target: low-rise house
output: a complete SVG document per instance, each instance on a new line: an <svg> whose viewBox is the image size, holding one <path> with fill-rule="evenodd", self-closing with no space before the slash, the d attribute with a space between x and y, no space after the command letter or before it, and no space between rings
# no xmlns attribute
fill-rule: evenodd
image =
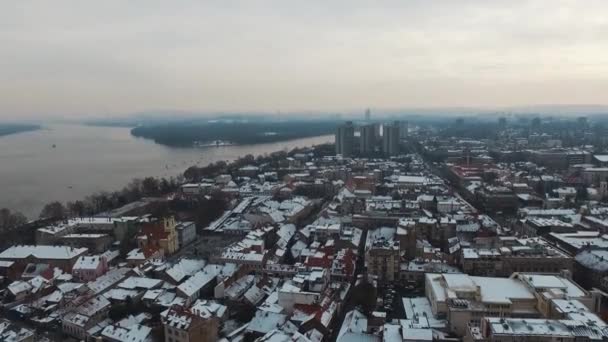
<svg viewBox="0 0 608 342"><path fill-rule="evenodd" d="M104 274L108 271L108 265L106 257L101 255L95 255L93 256L83 256L79 257L72 269L72 275L77 279L84 282L93 281Z"/></svg>
<svg viewBox="0 0 608 342"><path fill-rule="evenodd" d="M7 292L5 297L12 301L18 301L22 300L26 298L32 294L33 286L29 282L23 281L16 281L10 284L9 284L7 288Z"/></svg>
<svg viewBox="0 0 608 342"><path fill-rule="evenodd" d="M35 342L35 335L34 331L25 328L12 323L6 319L2 319L0 322L0 340L8 342Z"/></svg>
<svg viewBox="0 0 608 342"><path fill-rule="evenodd" d="M166 280L173 284L178 284L185 280L186 278L191 276L205 267L206 263L204 260L198 259L180 259L177 263L171 266L164 271Z"/></svg>
<svg viewBox="0 0 608 342"><path fill-rule="evenodd" d="M116 325L110 325L106 327L102 330L101 335L104 341L115 342L147 342L152 341L152 328L147 326L138 324L132 325L125 327L118 324Z"/></svg>
<svg viewBox="0 0 608 342"><path fill-rule="evenodd" d="M125 279L118 284L118 288L130 290L139 290L143 291L160 288L163 284L163 281L159 279L148 278L146 277L132 276Z"/></svg>
<svg viewBox="0 0 608 342"><path fill-rule="evenodd" d="M17 245L9 248L0 253L0 261L12 261L16 263L18 267L24 268L28 263L44 263L61 269L66 272L70 272L79 257L86 254L88 250L87 248L76 248L64 246L30 245Z"/></svg>
<svg viewBox="0 0 608 342"><path fill-rule="evenodd" d="M254 317L248 324L246 330L246 334L250 336L253 339L261 337L273 330L283 325L287 321L288 317L287 315L280 313L276 313L267 311L257 310Z"/></svg>
<svg viewBox="0 0 608 342"><path fill-rule="evenodd" d="M356 266L356 255L352 249L340 249L334 256L331 266L331 278L332 280L352 282L354 279L355 270Z"/></svg>
<svg viewBox="0 0 608 342"><path fill-rule="evenodd" d="M87 283L86 286L92 293L97 295L105 292L128 277L133 272L132 269L124 267L125 268L114 268L110 270L105 274L99 277L95 280Z"/></svg>
<svg viewBox="0 0 608 342"><path fill-rule="evenodd" d="M62 332L80 340L85 340L87 337L87 331L95 325L103 320L107 317L111 304L104 296L98 296L90 299L69 311L62 319Z"/></svg>
<svg viewBox="0 0 608 342"><path fill-rule="evenodd" d="M137 248L132 250L127 254L126 261L130 267L135 267L144 264L147 260L159 259L164 257L163 250L152 246L146 246L142 248Z"/></svg>
<svg viewBox="0 0 608 342"><path fill-rule="evenodd" d="M381 341L380 336L371 334L368 330L368 319L364 314L356 310L354 310L347 313L338 333L336 341L339 342L346 342L358 340L365 341L377 342Z"/></svg>
<svg viewBox="0 0 608 342"><path fill-rule="evenodd" d="M188 196L199 196L208 194L214 189L215 185L211 183L186 183L188 184L183 184L180 188L183 195Z"/></svg>
<svg viewBox="0 0 608 342"><path fill-rule="evenodd" d="M211 291L215 285L217 276L220 272L222 267L217 265L207 265L203 270L199 271L178 286L177 291L178 295L186 299L186 303L189 304L194 302L200 297L202 292Z"/></svg>
<svg viewBox="0 0 608 342"><path fill-rule="evenodd" d="M187 342L191 341L208 342L214 342L218 340L219 319L212 315L201 312L193 312L190 310L175 310L171 309L161 313L161 319L164 330L165 342Z"/></svg>
<svg viewBox="0 0 608 342"><path fill-rule="evenodd" d="M82 234L78 233L73 233L64 236L60 238L60 243L76 248L81 247L85 247L92 253L102 253L108 250L114 242L114 238L108 234L90 233Z"/></svg>
<svg viewBox="0 0 608 342"><path fill-rule="evenodd" d="M18 279L19 275L19 270L16 263L13 261L0 261L0 277L2 277L2 279L14 280Z"/></svg>
<svg viewBox="0 0 608 342"><path fill-rule="evenodd" d="M604 291L608 291L608 250L602 249L586 249L575 256L576 266L574 273L575 279L582 285L587 288L591 288L593 287L598 288Z"/></svg>

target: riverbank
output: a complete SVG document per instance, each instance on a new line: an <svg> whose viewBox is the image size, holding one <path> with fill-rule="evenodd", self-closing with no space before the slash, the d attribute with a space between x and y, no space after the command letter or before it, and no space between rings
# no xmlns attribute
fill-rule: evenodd
<svg viewBox="0 0 608 342"><path fill-rule="evenodd" d="M2 138L2 147L0 153L0 186L3 190L0 194L0 207L22 212L29 218L35 218L46 203L57 200L63 202L80 200L92 194L121 189L134 178L155 177L169 177L181 174L189 167L195 165L202 166L219 161L232 161L247 154L260 155L278 151L320 144L333 141L333 136L329 135L284 141L266 144L227 146L208 148L172 148L157 144L150 140L132 137L129 128L58 124L47 126L41 130L6 136Z"/></svg>

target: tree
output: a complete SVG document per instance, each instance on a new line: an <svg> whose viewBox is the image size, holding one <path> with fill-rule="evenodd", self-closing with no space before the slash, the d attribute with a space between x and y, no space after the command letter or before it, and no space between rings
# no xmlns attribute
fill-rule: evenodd
<svg viewBox="0 0 608 342"><path fill-rule="evenodd" d="M484 172L482 176L483 181L490 184L494 183L494 182L498 177L497 173L492 171L493 172Z"/></svg>
<svg viewBox="0 0 608 342"><path fill-rule="evenodd" d="M171 181L172 180L167 180L166 178L162 178L160 181L158 190L163 194L168 193L174 190L175 190Z"/></svg>
<svg viewBox="0 0 608 342"><path fill-rule="evenodd" d="M153 196L158 195L159 191L159 181L155 178L151 177L147 177L142 180L141 185L141 190L144 196Z"/></svg>
<svg viewBox="0 0 608 342"><path fill-rule="evenodd" d="M544 197L546 192L545 190L545 186L544 181L540 180L536 185L535 190L540 196Z"/></svg>
<svg viewBox="0 0 608 342"><path fill-rule="evenodd" d="M138 200L142 197L141 191L142 187L142 180L138 178L134 178L127 186L123 191L126 197L128 202L130 202Z"/></svg>
<svg viewBox="0 0 608 342"><path fill-rule="evenodd" d="M224 212L227 206L227 202L221 195L214 194L209 198L201 197L198 201L198 208L197 206L195 221L196 219L196 225L199 230L205 228L212 222L220 217Z"/></svg>
<svg viewBox="0 0 608 342"><path fill-rule="evenodd" d="M201 175L200 169L196 166L192 166L185 170L183 176L190 182L196 182L200 181Z"/></svg>
<svg viewBox="0 0 608 342"><path fill-rule="evenodd" d="M91 209L88 211L92 214L113 209L112 202L110 198L110 194L106 192L99 192L101 193L96 193L92 195L88 196L86 200L89 208Z"/></svg>
<svg viewBox="0 0 608 342"><path fill-rule="evenodd" d="M11 212L8 208L0 209L0 232L7 232L13 230L26 223L27 223L27 219L22 213L18 212Z"/></svg>
<svg viewBox="0 0 608 342"><path fill-rule="evenodd" d="M584 186L582 186L577 189L575 199L577 203L580 202L586 201L588 198L588 191L586 187Z"/></svg>
<svg viewBox="0 0 608 342"><path fill-rule="evenodd" d="M215 163L215 167L219 169L219 170L224 169L229 165L225 162L227 161L220 160Z"/></svg>
<svg viewBox="0 0 608 342"><path fill-rule="evenodd" d="M117 208L127 204L128 203L123 193L119 191L116 191L109 194L109 198L110 204L112 208Z"/></svg>
<svg viewBox="0 0 608 342"><path fill-rule="evenodd" d="M250 164L254 162L255 161L255 157L251 154L246 154L242 159L243 163Z"/></svg>
<svg viewBox="0 0 608 342"><path fill-rule="evenodd" d="M67 217L67 211L63 204L59 201L55 201L45 205L41 212L39 216L41 218L59 220L63 219Z"/></svg>
<svg viewBox="0 0 608 342"><path fill-rule="evenodd" d="M116 321L120 320L125 317L129 314L129 309L127 305L126 304L120 303L121 304L112 305L108 313L108 315L111 319Z"/></svg>
<svg viewBox="0 0 608 342"><path fill-rule="evenodd" d="M170 215L170 211L169 204L165 201L158 201L160 202L155 202L151 203L149 207L149 211L152 217L161 218L166 217Z"/></svg>
<svg viewBox="0 0 608 342"><path fill-rule="evenodd" d="M70 215L70 216L75 217L81 217L85 216L86 208L86 204L82 201L78 200L76 201L67 203L67 208Z"/></svg>
<svg viewBox="0 0 608 342"><path fill-rule="evenodd" d="M351 301L351 305L359 307L366 313L370 313L374 309L376 302L377 294L377 290L375 286L371 283L370 283L365 276L360 283L354 287Z"/></svg>

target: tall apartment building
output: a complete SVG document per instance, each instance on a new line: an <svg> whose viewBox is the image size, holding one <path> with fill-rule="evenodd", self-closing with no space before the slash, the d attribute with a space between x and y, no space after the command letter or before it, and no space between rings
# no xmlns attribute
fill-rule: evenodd
<svg viewBox="0 0 608 342"><path fill-rule="evenodd" d="M353 152L354 136L354 127L351 121L345 123L345 125L338 127L335 137L336 154L340 154L344 157L348 157L352 156Z"/></svg>
<svg viewBox="0 0 608 342"><path fill-rule="evenodd" d="M396 156L399 152L399 145L400 133L399 124L400 123L396 122L392 125L383 125L383 132L382 143L383 148L382 150L385 156Z"/></svg>
<svg viewBox="0 0 608 342"><path fill-rule="evenodd" d="M383 125L379 123L374 123L372 124L374 127L374 133L376 140L380 140L382 135L382 127Z"/></svg>
<svg viewBox="0 0 608 342"><path fill-rule="evenodd" d="M374 152L376 139L375 134L375 129L374 125L365 125L360 128L360 138L359 153L364 156L372 154Z"/></svg>
<svg viewBox="0 0 608 342"><path fill-rule="evenodd" d="M408 121L400 121L399 124L399 131L400 139L402 140L407 138L409 129L409 125Z"/></svg>

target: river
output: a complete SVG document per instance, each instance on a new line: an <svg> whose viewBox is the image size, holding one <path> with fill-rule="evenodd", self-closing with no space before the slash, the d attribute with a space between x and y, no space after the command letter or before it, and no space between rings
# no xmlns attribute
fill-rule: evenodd
<svg viewBox="0 0 608 342"><path fill-rule="evenodd" d="M56 200L64 202L81 199L95 192L117 190L128 184L131 179L149 176L165 177L178 175L191 165L204 165L221 160L229 161L248 154L256 155L334 141L332 136L322 136L265 144L201 148L172 148L157 144L147 139L132 137L129 128L57 124L51 124L40 130L21 133L0 137L0 207L20 211L30 218L35 218L46 203Z"/></svg>

